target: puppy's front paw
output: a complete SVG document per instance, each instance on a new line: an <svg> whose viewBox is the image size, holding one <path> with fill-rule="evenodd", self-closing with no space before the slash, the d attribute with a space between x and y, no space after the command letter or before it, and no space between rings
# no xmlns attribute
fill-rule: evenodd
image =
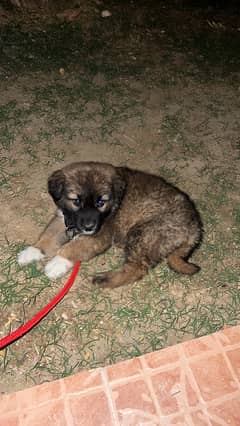
<svg viewBox="0 0 240 426"><path fill-rule="evenodd" d="M67 259L61 256L57 255L50 261L46 264L45 269L45 273L49 279L53 280L61 277L67 273L72 267L73 263Z"/></svg>
<svg viewBox="0 0 240 426"><path fill-rule="evenodd" d="M19 265L21 266L26 265L35 261L35 262L39 261L44 258L44 254L41 251L41 250L35 247L31 246L30 246L26 248L19 253L17 259Z"/></svg>

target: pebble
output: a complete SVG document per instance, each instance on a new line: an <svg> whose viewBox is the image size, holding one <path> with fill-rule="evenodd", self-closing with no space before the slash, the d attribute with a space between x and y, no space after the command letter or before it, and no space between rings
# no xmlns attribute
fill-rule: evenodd
<svg viewBox="0 0 240 426"><path fill-rule="evenodd" d="M112 14L109 10L103 10L101 13L101 17L104 18L110 17Z"/></svg>

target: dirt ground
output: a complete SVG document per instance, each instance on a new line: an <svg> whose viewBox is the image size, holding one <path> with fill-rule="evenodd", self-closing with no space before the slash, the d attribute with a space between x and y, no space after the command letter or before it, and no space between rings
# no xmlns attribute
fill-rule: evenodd
<svg viewBox="0 0 240 426"><path fill-rule="evenodd" d="M61 304L31 332L0 353L1 384L0 389L3 393L66 376L80 370L109 364L215 331L229 325L239 324L240 285L239 280L240 198L239 186L240 134L240 80L239 65L240 25L233 10L176 6L176 2L151 2L107 4L112 16L102 18L103 3L89 3L89 11L86 3L85 14L67 23L61 20L44 22L38 17L32 20L15 17L16 26L1 23L1 35L0 162L1 225L0 244L1 271L0 303L1 309L0 338L26 321L54 296L66 280L50 283L42 271L42 265L30 265L21 269L16 262L17 252L26 244L33 243L53 213L54 206L46 190L46 178L54 170L76 160L98 160L131 167L162 175L188 193L195 200L203 219L205 234L202 246L193 256L202 269L199 274L191 278L179 276L169 270L165 264L159 265L140 282L120 289L103 291L92 287L90 277L94 272L118 267L122 259L122 253L115 249L83 265L74 286Z"/></svg>

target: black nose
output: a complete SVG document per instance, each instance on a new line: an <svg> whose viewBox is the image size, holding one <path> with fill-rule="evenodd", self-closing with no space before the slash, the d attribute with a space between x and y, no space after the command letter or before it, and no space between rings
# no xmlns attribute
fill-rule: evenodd
<svg viewBox="0 0 240 426"><path fill-rule="evenodd" d="M95 231L95 230L98 226L99 218L99 212L94 209L82 209L79 213L79 215L77 219L77 226L80 231L84 230L84 231L88 232Z"/></svg>
<svg viewBox="0 0 240 426"><path fill-rule="evenodd" d="M83 224L82 224L84 229L88 231L90 231L94 229L96 225L96 220L90 219L89 220L85 219L84 221L83 219Z"/></svg>

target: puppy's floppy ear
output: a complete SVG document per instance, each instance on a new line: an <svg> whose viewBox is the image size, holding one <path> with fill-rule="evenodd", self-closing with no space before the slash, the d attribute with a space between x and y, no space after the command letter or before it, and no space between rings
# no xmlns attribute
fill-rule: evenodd
<svg viewBox="0 0 240 426"><path fill-rule="evenodd" d="M119 205L124 195L126 188L126 182L119 172L113 178L112 184L113 186L113 191L115 200L118 205Z"/></svg>
<svg viewBox="0 0 240 426"><path fill-rule="evenodd" d="M51 176L48 179L48 191L54 200L55 201L59 201L62 195L64 189L65 181L65 176L62 170L58 170L54 172L53 172Z"/></svg>

